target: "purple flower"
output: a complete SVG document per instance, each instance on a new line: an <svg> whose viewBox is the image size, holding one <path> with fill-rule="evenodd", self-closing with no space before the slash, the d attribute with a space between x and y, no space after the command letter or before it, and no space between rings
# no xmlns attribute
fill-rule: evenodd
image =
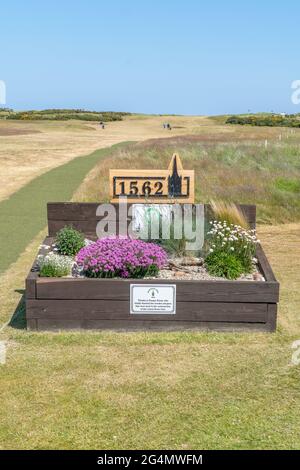
<svg viewBox="0 0 300 470"><path fill-rule="evenodd" d="M76 260L78 264L82 266L84 273L89 277L142 277L156 274L161 267L166 263L167 257L166 252L156 244L128 238L112 238L108 237L97 240L96 242L82 248L77 255Z"/></svg>

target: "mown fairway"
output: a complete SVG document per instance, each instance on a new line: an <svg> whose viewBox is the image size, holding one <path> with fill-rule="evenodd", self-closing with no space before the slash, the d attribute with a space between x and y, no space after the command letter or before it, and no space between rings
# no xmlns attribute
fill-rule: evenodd
<svg viewBox="0 0 300 470"><path fill-rule="evenodd" d="M45 232L40 232L0 278L1 324L10 321L10 325L3 329L0 338L7 343L7 363L0 366L0 392L2 400L0 415L0 448L36 449L41 448L137 448L218 449L267 448L298 449L300 445L300 396L299 367L291 364L293 340L300 339L300 223L298 186L300 158L298 133L292 136L280 129L225 127L221 122L203 118L191 118L190 138L180 137L167 143L157 140L134 145L131 150L119 149L100 162L86 177L73 196L74 200L91 200L107 198L106 174L109 167L166 167L172 149L178 149L186 169L195 167L198 179L197 198L205 201L211 197L239 198L239 202L257 202L259 221L266 223L258 228L259 236L281 284L281 296L278 331L274 334L174 333L62 332L58 333L29 333L24 328L24 279ZM184 118L177 118L178 127L184 126ZM135 140L130 133L122 140ZM268 149L263 148L266 137L269 141ZM290 222L282 226L277 222ZM181 128L177 132L188 132Z"/></svg>
<svg viewBox="0 0 300 470"><path fill-rule="evenodd" d="M0 201L0 242L1 246L8 245L8 249L2 252L0 258L0 274L12 264L22 252L39 231L43 229L47 223L47 217L46 212L47 202L54 201L62 201L69 200L77 186L93 166L103 158L109 156L114 148L123 145L118 143L116 146L111 148L98 150L89 155L78 157L63 165L57 167L37 177L30 182L4 201Z"/></svg>

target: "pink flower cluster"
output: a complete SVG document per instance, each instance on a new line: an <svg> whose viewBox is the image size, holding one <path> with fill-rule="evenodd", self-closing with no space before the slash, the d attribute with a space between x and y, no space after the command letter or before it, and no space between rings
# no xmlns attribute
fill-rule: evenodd
<svg viewBox="0 0 300 470"><path fill-rule="evenodd" d="M145 242L141 240L126 238L108 238L100 239L93 243L81 249L77 255L76 259L77 263L81 266L85 275L89 277L121 277L125 278L132 277L143 277L146 275L156 274L161 267L166 263L167 257L166 252L156 244Z"/></svg>

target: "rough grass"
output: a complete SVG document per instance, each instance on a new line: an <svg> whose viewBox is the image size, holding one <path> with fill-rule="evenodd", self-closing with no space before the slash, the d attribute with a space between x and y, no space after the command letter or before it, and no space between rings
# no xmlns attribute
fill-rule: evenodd
<svg viewBox="0 0 300 470"><path fill-rule="evenodd" d="M4 329L0 338L7 341L7 364L1 368L0 448L5 449L85 449L103 448L108 449L202 449L300 449L300 399L299 366L291 366L292 341L300 338L300 295L297 286L300 282L300 224L259 228L259 234L281 283L281 298L278 333L271 334L176 333L140 333L88 332L30 333L22 330L24 311L22 303L18 308L11 327ZM2 322L9 320L15 304L21 296L26 268L33 258L42 233L31 244L20 258L1 279L0 295Z"/></svg>
<svg viewBox="0 0 300 470"><path fill-rule="evenodd" d="M226 202L257 204L258 222L263 223L280 223L300 221L300 202L299 191L300 169L300 133L284 140L270 142L267 149L261 142L249 141L237 143L225 142L216 144L214 139L203 141L202 137L196 136L190 137L186 136L169 139L152 140L134 145L125 150L118 150L113 158L103 160L87 177L75 195L75 200L93 201L100 200L108 200L109 191L108 184L108 178L109 168L167 168L172 154L175 150L180 154L185 169L195 169L196 181L196 201L201 202L208 202L212 200L222 200Z"/></svg>
<svg viewBox="0 0 300 470"><path fill-rule="evenodd" d="M249 229L249 224L245 216L235 203L227 203L223 201L217 201L211 200L210 203L214 216L217 220L226 221L228 225L236 224L244 228Z"/></svg>
<svg viewBox="0 0 300 470"><path fill-rule="evenodd" d="M96 123L74 120L57 122L48 120L34 121L0 120L0 200L6 198L39 175L69 161L74 158L123 141L141 141L145 139L180 136L191 134L187 141L187 143L193 138L197 142L209 143L213 142L240 142L246 140L264 142L265 138L271 141L278 138L280 134L286 136L288 131L275 128L256 128L245 126L229 126L210 118L198 116L154 116L137 115L125 117L123 121L108 123L104 131ZM173 127L171 132L163 129L162 125L167 119Z"/></svg>

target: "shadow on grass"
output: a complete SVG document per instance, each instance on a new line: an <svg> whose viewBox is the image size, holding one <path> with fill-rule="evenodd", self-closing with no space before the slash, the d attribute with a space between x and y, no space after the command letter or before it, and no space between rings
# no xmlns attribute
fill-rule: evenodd
<svg viewBox="0 0 300 470"><path fill-rule="evenodd" d="M25 301L25 290L23 289L18 289L14 291L22 295L19 302L13 314L9 323L9 326L16 329L26 329L26 319L25 314L26 310Z"/></svg>

